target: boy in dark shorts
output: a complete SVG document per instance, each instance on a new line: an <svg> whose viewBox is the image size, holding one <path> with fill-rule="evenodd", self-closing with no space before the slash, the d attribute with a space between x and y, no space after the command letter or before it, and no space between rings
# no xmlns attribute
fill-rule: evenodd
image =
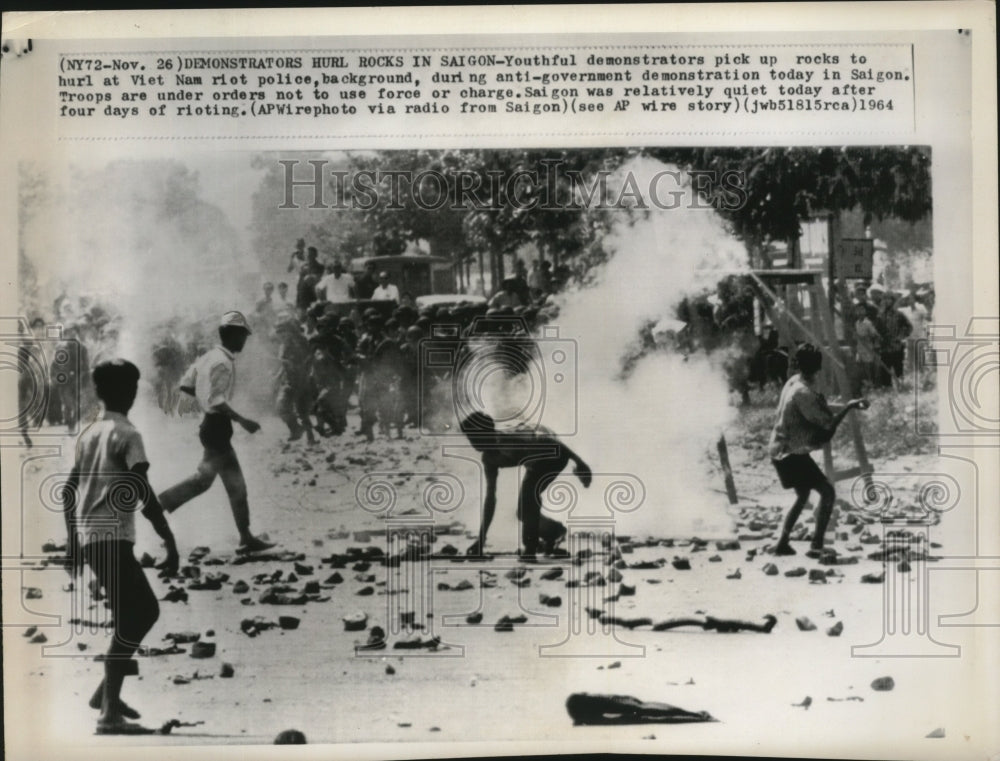
<svg viewBox="0 0 1000 761"><path fill-rule="evenodd" d="M498 431L492 418L487 413L477 411L462 420L460 426L474 448L481 453L486 476L486 491L478 540L468 549L467 554L477 556L482 554L496 507L496 484L499 468L523 466L524 474L519 493L517 514L522 526L522 560L535 560L538 549L551 555L567 532L563 525L542 515L541 510L542 495L571 460L575 463L574 471L585 488L591 484L592 473L588 465L568 447L560 442L551 432L540 426L533 429L514 429L510 431Z"/></svg>
<svg viewBox="0 0 1000 761"><path fill-rule="evenodd" d="M71 572L76 578L85 561L106 593L114 623L113 639L104 660L104 678L90 700L90 706L102 710L97 725L97 734L134 734L148 731L126 720L139 718L139 714L120 699L124 676L138 674L134 653L159 616L158 602L133 551L135 539L135 512L139 507L166 545L167 558L157 567L172 575L178 570L178 555L173 534L147 478L148 464L141 435L126 417L136 397L139 373L135 365L122 359L99 363L92 375L98 397L105 405L101 418L86 428L78 439L75 460L65 494L65 511Z"/></svg>
<svg viewBox="0 0 1000 761"><path fill-rule="evenodd" d="M774 550L775 555L792 555L797 554L790 544L790 535L809 497L810 492L815 490L821 498L815 514L815 527L809 557L817 557L822 553L825 532L832 514L835 496L833 484L829 481L809 454L831 440L841 422L852 409L867 409L869 405L867 399L853 399L836 413L831 410L822 394L815 390L815 379L822 365L822 353L814 346L808 343L800 346L795 352L795 362L799 372L785 383L779 401L776 418L769 445L769 452L783 488L796 490L796 500L786 513L780 538Z"/></svg>

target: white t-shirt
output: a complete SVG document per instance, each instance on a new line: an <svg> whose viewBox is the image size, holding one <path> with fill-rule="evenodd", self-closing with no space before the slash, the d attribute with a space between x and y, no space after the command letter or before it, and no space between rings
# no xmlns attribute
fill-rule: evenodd
<svg viewBox="0 0 1000 761"><path fill-rule="evenodd" d="M353 276L345 272L340 274L339 278L333 273L326 274L317 284L316 289L317 296L321 298L325 295L326 300L333 303L343 303L351 300L350 291L354 285L354 281Z"/></svg>
<svg viewBox="0 0 1000 761"><path fill-rule="evenodd" d="M380 285L376 287L371 298L373 300L380 300L399 301L399 293L398 289L395 285L390 283L384 287Z"/></svg>
<svg viewBox="0 0 1000 761"><path fill-rule="evenodd" d="M230 400L235 382L235 368L234 355L219 344L206 352L190 367L180 381L180 387L194 387L195 396L202 410L207 413L217 406Z"/></svg>
<svg viewBox="0 0 1000 761"><path fill-rule="evenodd" d="M105 410L101 418L86 428L78 439L74 469L79 475L75 516L81 547L98 540L115 540L135 542L135 511L141 509L140 490L131 471L136 464L147 462L141 435L124 414Z"/></svg>

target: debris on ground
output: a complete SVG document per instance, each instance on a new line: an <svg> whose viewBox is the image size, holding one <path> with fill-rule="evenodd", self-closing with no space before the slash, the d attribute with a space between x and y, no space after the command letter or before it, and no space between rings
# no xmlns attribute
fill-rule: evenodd
<svg viewBox="0 0 1000 761"><path fill-rule="evenodd" d="M632 696L582 693L572 693L566 701L566 708L575 725L639 724L648 723L683 723L716 721L713 717L705 711L693 712L664 703L645 702Z"/></svg>

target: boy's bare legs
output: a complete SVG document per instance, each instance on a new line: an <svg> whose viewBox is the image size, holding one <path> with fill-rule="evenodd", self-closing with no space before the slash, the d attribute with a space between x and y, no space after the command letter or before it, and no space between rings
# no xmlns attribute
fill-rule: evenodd
<svg viewBox="0 0 1000 761"><path fill-rule="evenodd" d="M804 507L807 503L811 489L807 487L799 487L795 489L797 497L795 501L786 514L784 519L781 536L774 550L774 555L795 555L796 553L790 544L790 536L797 522Z"/></svg>
<svg viewBox="0 0 1000 761"><path fill-rule="evenodd" d="M811 543L811 550L817 552L822 551L824 543L824 538L827 527L832 516L835 500L835 489L827 480L822 485L817 487L820 497L820 502L815 514L815 527L813 539Z"/></svg>

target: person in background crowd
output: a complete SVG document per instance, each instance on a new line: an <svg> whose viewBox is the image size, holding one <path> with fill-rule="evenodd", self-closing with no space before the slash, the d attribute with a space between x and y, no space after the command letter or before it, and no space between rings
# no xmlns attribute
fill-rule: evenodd
<svg viewBox="0 0 1000 761"><path fill-rule="evenodd" d="M263 293L263 297L255 304L255 320L260 331L265 333L271 330L276 323L276 311L273 297L274 287L273 283L269 282L265 282L262 287Z"/></svg>
<svg viewBox="0 0 1000 761"><path fill-rule="evenodd" d="M863 387L871 388L875 386L878 376L880 341L880 336L866 309L858 303L855 307L855 326L856 351L855 356Z"/></svg>
<svg viewBox="0 0 1000 761"><path fill-rule="evenodd" d="M179 399L179 391L178 384L185 370L185 365L183 348L172 334L168 334L155 344L152 353L156 376L154 380L158 405L165 414L172 415L176 413Z"/></svg>
<svg viewBox="0 0 1000 761"><path fill-rule="evenodd" d="M319 300L337 304L345 303L351 301L355 290L354 277L345 271L342 263L338 257L327 269L327 274L316 284L316 295Z"/></svg>
<svg viewBox="0 0 1000 761"><path fill-rule="evenodd" d="M382 270L378 277L378 284L371 296L371 300L382 301L388 301L399 302L399 290L394 284L390 283L390 278L388 272Z"/></svg>
<svg viewBox="0 0 1000 761"><path fill-rule="evenodd" d="M18 327L19 336L17 353L18 373L18 429L26 446L30 448L33 443L27 431L40 426L46 413L45 402L48 396L48 368L41 344L35 337L44 331L45 323L39 316L30 321L29 331L25 331L22 322Z"/></svg>
<svg viewBox="0 0 1000 761"><path fill-rule="evenodd" d="M895 293L885 292L881 303L879 316L876 326L880 335L880 356L882 377L881 386L888 387L902 379L906 341L913 331L910 323L897 307Z"/></svg>
<svg viewBox="0 0 1000 761"><path fill-rule="evenodd" d="M319 260L318 255L318 250L313 246L308 246L306 254L306 263L309 267L311 273L318 279L323 277L325 269L323 265Z"/></svg>
<svg viewBox="0 0 1000 761"><path fill-rule="evenodd" d="M400 395L401 417L404 424L409 427L420 427L420 380L419 376L420 362L420 340L424 337L421 328L416 325L412 325L405 330L405 337L400 347Z"/></svg>
<svg viewBox="0 0 1000 761"><path fill-rule="evenodd" d="M299 324L293 320L286 320L278 325L276 329L279 344L278 357L280 364L277 374L277 383L278 387L276 405L278 414L289 428L289 441L294 441L301 437L304 430L310 447L316 443L310 418L314 398L310 396L309 381L311 352L309 343L302 333Z"/></svg>
<svg viewBox="0 0 1000 761"><path fill-rule="evenodd" d="M318 424L317 428L322 436L341 435L346 429L347 404L350 393L348 368L352 351L337 331L338 321L333 315L326 315L319 321L317 334L310 340L313 356L310 377L315 397L315 412Z"/></svg>
<svg viewBox="0 0 1000 761"><path fill-rule="evenodd" d="M521 306L525 306L531 303L531 295L528 280L528 274L526 266L522 259L517 259L515 263L515 273L512 279L514 292L517 294Z"/></svg>
<svg viewBox="0 0 1000 761"><path fill-rule="evenodd" d="M296 243L296 247L291 254L286 272L291 272L306 262L305 255L305 241L303 238L299 238Z"/></svg>
<svg viewBox="0 0 1000 761"><path fill-rule="evenodd" d="M863 309L873 324L877 318L878 310L876 306L869 301L868 294L868 288L864 283L860 283L855 287L854 294L854 298L853 302L855 307L859 307Z"/></svg>
<svg viewBox="0 0 1000 761"><path fill-rule="evenodd" d="M546 272L543 268L543 264L548 264L539 259L535 259L532 263L531 271L528 277L528 283L532 299L538 301L548 292L548 277Z"/></svg>
<svg viewBox="0 0 1000 761"><path fill-rule="evenodd" d="M507 307L512 308L523 305L517 292L518 286L515 278L505 278L502 282L501 290L496 293L489 301L489 308L500 309Z"/></svg>
<svg viewBox="0 0 1000 761"><path fill-rule="evenodd" d="M296 293L296 307L300 315L303 320L310 306L316 301L316 292L315 290L318 278L313 269L307 262L300 267Z"/></svg>
<svg viewBox="0 0 1000 761"><path fill-rule="evenodd" d="M71 325L64 329L62 340L56 344L49 370L49 377L51 381L52 401L57 410L60 422L73 432L82 414L85 394L85 380L89 375L89 357L86 347L80 339L80 333L76 325Z"/></svg>
<svg viewBox="0 0 1000 761"><path fill-rule="evenodd" d="M365 263L364 270L360 276L355 280L355 295L358 300L370 300L378 284L375 272L375 263L370 261Z"/></svg>
<svg viewBox="0 0 1000 761"><path fill-rule="evenodd" d="M288 294L288 284L282 281L277 284L277 296L273 303L277 319L280 319L292 313L294 306L289 303Z"/></svg>
<svg viewBox="0 0 1000 761"><path fill-rule="evenodd" d="M910 290L899 301L898 309L911 325L912 330L906 342L906 366L916 371L922 370L922 359L921 342L927 338L927 324L929 320L929 312L926 306L917 299L914 291Z"/></svg>

